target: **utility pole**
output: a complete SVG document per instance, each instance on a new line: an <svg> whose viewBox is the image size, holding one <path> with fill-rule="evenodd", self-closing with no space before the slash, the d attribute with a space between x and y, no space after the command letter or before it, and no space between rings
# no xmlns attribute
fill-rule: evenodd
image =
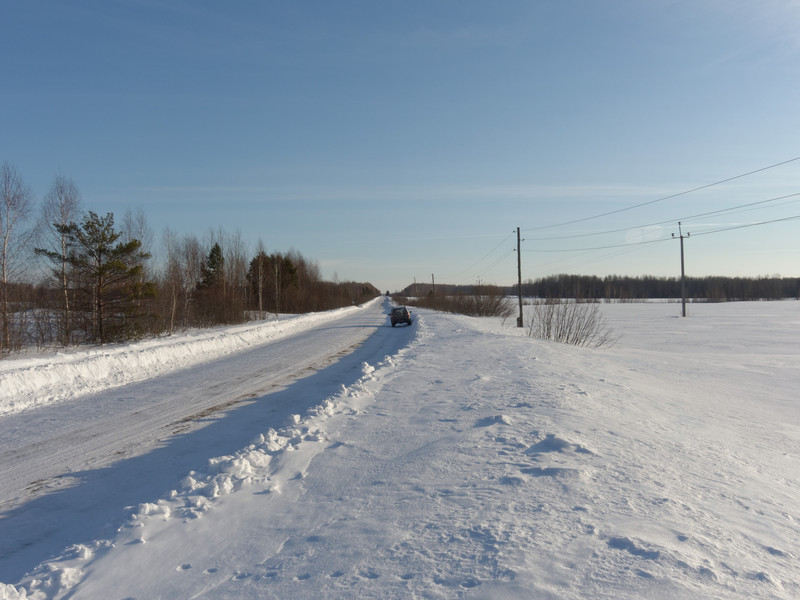
<svg viewBox="0 0 800 600"><path fill-rule="evenodd" d="M686 318L686 291L685 280L684 257L684 246L683 242L684 236L681 229L681 222L678 222L679 228L680 249L681 257L681 284L682 306L682 317ZM689 237L690 233L687 233L685 237ZM673 232L672 237L675 237Z"/></svg>
<svg viewBox="0 0 800 600"><path fill-rule="evenodd" d="M432 284L432 288L431 295L434 296L435 296L435 285L434 274L431 275Z"/></svg>
<svg viewBox="0 0 800 600"><path fill-rule="evenodd" d="M518 268L518 288L519 310L519 315L517 319L517 327L523 327L523 308L522 289L521 266L521 249L520 228L516 227L517 237L517 246Z"/></svg>

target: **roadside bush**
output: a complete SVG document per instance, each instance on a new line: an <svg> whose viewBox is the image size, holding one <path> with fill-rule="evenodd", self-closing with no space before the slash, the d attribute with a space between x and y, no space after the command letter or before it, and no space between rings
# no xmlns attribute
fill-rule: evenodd
<svg viewBox="0 0 800 600"><path fill-rule="evenodd" d="M600 310L598 304L551 298L543 302L535 304L530 312L527 327L528 336L580 346L598 348L604 345L613 345L617 340Z"/></svg>

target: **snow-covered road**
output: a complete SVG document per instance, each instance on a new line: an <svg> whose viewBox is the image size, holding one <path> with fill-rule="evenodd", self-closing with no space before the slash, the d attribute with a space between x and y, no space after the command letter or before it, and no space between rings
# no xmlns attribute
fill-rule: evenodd
<svg viewBox="0 0 800 600"><path fill-rule="evenodd" d="M800 315L798 302L693 305L684 320L675 304L601 305L621 340L615 347L592 350L529 339L510 323L421 311L412 328L390 329L377 307L372 333L353 353L307 377L214 414L196 428L172 436L118 462L73 474L72 484L18 506L0 526L8 552L0 560L8 585L0 585L0 600L107 599L419 598L792 599L800 597L800 402ZM196 371L184 371L174 385L192 390ZM35 522L52 511L73 524Z"/></svg>
<svg viewBox="0 0 800 600"><path fill-rule="evenodd" d="M256 336L245 350L236 345L235 352L188 368L169 370L169 355L174 357L175 367L181 366L192 338L175 343L167 339L156 351L165 355L165 375L72 398L56 389L55 398L67 396L66 400L33 403L31 408L2 416L0 510L3 516L0 544L0 581L14 580L32 567L77 540L87 541L108 535L123 515L118 510L160 496L189 471L221 452L238 450L244 442L271 427L283 425L290 415L319 403L319 394L331 394L360 377L363 359L396 351L409 337L388 327L383 302L372 302L360 308L335 312L286 327L282 337L269 333L277 324L267 324L265 339L273 341L259 345ZM85 362L73 357L68 365L86 381ZM236 407L238 419L225 419L227 410ZM88 519L75 519L76 509L92 517ZM339 360L331 374L324 370ZM19 539L27 540L23 549L19 547ZM126 377L140 379L133 372Z"/></svg>

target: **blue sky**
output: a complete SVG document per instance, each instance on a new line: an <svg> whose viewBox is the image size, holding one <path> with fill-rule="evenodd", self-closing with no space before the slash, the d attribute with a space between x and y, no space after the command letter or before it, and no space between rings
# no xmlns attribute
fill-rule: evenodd
<svg viewBox="0 0 800 600"><path fill-rule="evenodd" d="M319 263L326 278L369 281L382 289L396 290L413 281L513 283L516 278L515 227L523 229L523 279L559 273L680 275L678 242L664 241L684 223L687 275L800 276L800 201L800 129L800 4L792 0L741 0L356 1L237 2L150 0L0 0L3 86L0 90L0 161L11 162L40 198L58 174L72 177L82 192L84 208L101 213L143 209L158 240L165 227L201 238L210 230L238 231L253 248L260 238L268 251L296 250ZM774 165L780 165L684 195L670 196ZM775 223L718 231L781 219Z"/></svg>

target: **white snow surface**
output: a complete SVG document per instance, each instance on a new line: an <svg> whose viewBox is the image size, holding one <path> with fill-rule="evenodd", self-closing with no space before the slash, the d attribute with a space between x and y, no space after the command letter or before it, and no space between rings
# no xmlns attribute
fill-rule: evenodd
<svg viewBox="0 0 800 600"><path fill-rule="evenodd" d="M27 484L6 493L0 535L0 599L315 598L800 598L800 305L796 302L691 305L685 320L677 303L600 305L620 340L612 347L587 349L530 339L510 322L420 311L411 327L389 327L386 303L373 303L351 314L329 314L324 336L371 325L363 340L283 384L194 417L189 425L158 439L144 433L127 434L139 444L96 464L51 475L59 459L35 460L37 450L23 445L57 409L59 423L100 407L108 411L121 396L131 402L167 394L179 405L197 400L199 369L186 369L102 392L97 379L86 397L54 392L59 381L50 376L43 397L25 395L25 411L0 417L0 437L25 448L20 458L10 448L1 452L29 469ZM210 351L201 371L236 377L234 365L265 355L242 352L222 360ZM293 338L309 355L333 344L318 337L290 337L264 344L286 354ZM52 455L69 457L70 435L54 437Z"/></svg>
<svg viewBox="0 0 800 600"><path fill-rule="evenodd" d="M357 311L357 306L325 312L286 316L265 326L263 322L232 327L198 330L189 333L124 345L109 345L76 352L66 352L9 360L0 362L0 415L24 410L29 408L143 380L201 363L290 335L314 325Z"/></svg>

